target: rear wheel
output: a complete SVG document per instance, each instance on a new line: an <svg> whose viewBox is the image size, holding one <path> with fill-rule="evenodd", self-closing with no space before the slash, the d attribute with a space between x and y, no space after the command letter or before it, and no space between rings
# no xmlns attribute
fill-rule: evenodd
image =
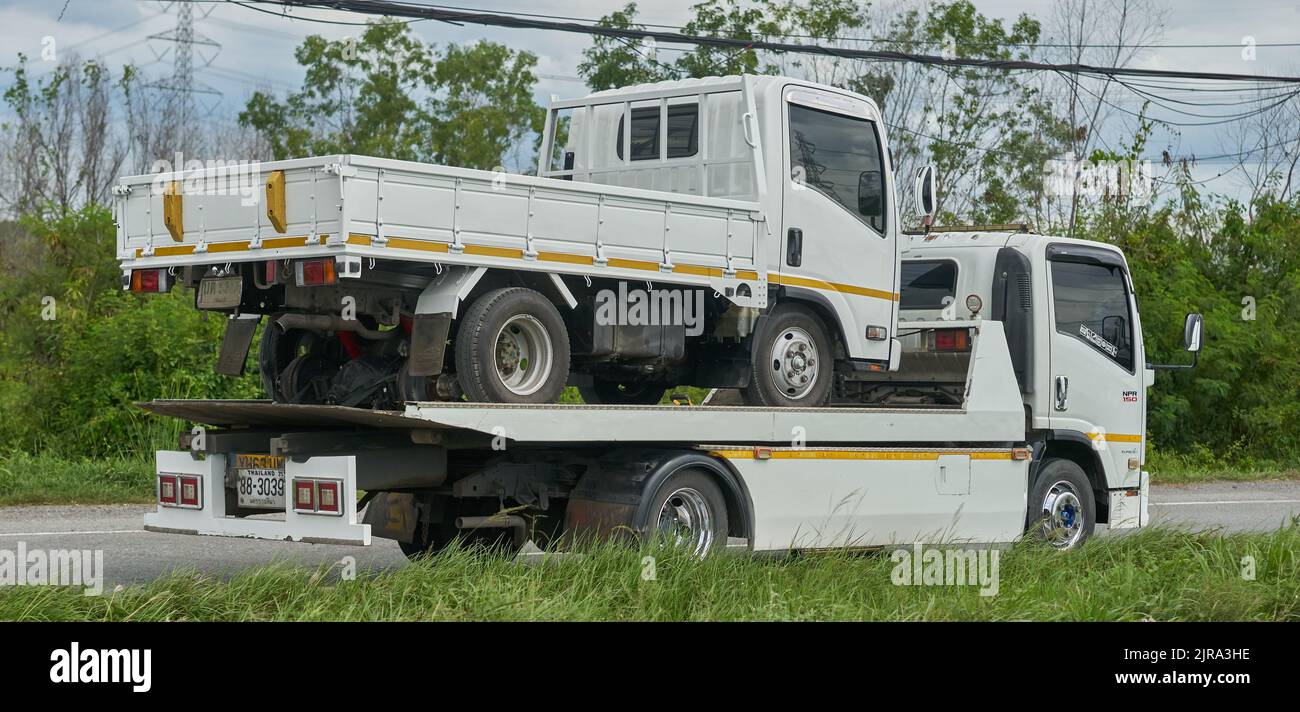
<svg viewBox="0 0 1300 712"><path fill-rule="evenodd" d="M264 391L274 402L289 403L308 403L319 402L324 393L319 381L338 365L329 356L321 337L312 332L300 329L283 329L276 324L273 316L264 328L259 346L259 370Z"/></svg>
<svg viewBox="0 0 1300 712"><path fill-rule="evenodd" d="M1069 460L1054 458L1045 461L1040 469L1036 483L1030 495L1026 526L1027 533L1055 548L1063 550L1077 548L1093 534L1096 520L1096 505L1087 476L1079 465Z"/></svg>
<svg viewBox="0 0 1300 712"><path fill-rule="evenodd" d="M541 294L531 289L515 287L491 291L478 298L465 313L456 338L455 351L456 373L469 401L507 403L553 403L558 399L568 377L570 357L568 334L563 321L554 305Z"/></svg>
<svg viewBox="0 0 1300 712"><path fill-rule="evenodd" d="M713 478L702 471L687 469L671 474L659 487L646 510L650 520L642 524L647 537L669 545L686 547L694 557L703 557L726 546L729 527L725 498Z"/></svg>
<svg viewBox="0 0 1300 712"><path fill-rule="evenodd" d="M661 383L633 383L629 384L598 379L589 387L579 387L579 392L585 402L589 404L630 405L653 405L660 402L667 387Z"/></svg>
<svg viewBox="0 0 1300 712"><path fill-rule="evenodd" d="M771 407L819 406L827 403L832 385L832 345L822 321L808 308L798 304L784 303L778 305L767 318L763 327L754 339L751 351L752 370L750 381L742 391L748 405Z"/></svg>

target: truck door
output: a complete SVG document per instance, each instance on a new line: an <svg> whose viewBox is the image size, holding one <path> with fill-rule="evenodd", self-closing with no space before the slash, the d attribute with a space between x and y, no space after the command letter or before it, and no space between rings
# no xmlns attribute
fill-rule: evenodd
<svg viewBox="0 0 1300 712"><path fill-rule="evenodd" d="M784 157L787 179L784 183L779 281L791 296L818 301L838 317L850 358L888 360L896 313L897 232L892 182L879 115L869 103L852 97L801 87L789 87L785 90ZM867 337L868 327L883 327Z"/></svg>
<svg viewBox="0 0 1300 712"><path fill-rule="evenodd" d="M1090 439L1108 470L1107 479L1110 487L1137 485L1143 445L1145 398L1143 352L1136 305L1127 268L1121 254L1106 248L1058 243L1047 246L1053 325L1050 337L1050 420L1053 430L1078 432Z"/></svg>

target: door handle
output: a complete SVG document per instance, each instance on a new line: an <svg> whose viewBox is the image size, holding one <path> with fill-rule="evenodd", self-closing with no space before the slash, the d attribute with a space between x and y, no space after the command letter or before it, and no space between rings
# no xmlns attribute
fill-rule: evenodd
<svg viewBox="0 0 1300 712"><path fill-rule="evenodd" d="M1063 375L1058 375L1055 380L1055 410L1062 411L1066 410L1068 394L1068 377Z"/></svg>
<svg viewBox="0 0 1300 712"><path fill-rule="evenodd" d="M793 267L797 267L801 266L802 256L802 230L798 228L788 228L786 252L786 265Z"/></svg>

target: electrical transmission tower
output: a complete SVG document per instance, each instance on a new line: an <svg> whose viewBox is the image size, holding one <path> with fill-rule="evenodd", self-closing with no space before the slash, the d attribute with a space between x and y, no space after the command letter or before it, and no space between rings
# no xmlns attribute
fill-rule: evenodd
<svg viewBox="0 0 1300 712"><path fill-rule="evenodd" d="M163 4L166 11L176 10L177 22L174 29L148 36L150 40L167 43L172 45L161 51L155 50L155 55L158 60L164 59L169 51L173 53L173 72L170 78L156 80L145 85L168 93L171 116L175 122L177 149L183 149L186 145L186 138L199 112L196 95L204 95L212 98L205 107L205 113L210 113L222 93L194 77L194 60L197 53L203 67L209 66L220 52L220 44L194 30L194 3L184 0ZM209 8L202 12L200 20L211 12Z"/></svg>

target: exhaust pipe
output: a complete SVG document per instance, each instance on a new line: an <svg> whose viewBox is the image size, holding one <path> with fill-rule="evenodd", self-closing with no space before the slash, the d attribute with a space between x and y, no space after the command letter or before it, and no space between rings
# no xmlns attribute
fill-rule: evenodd
<svg viewBox="0 0 1300 712"><path fill-rule="evenodd" d="M397 335L400 329L394 329L387 331L370 330L357 320L346 320L336 315L292 314L284 314L275 323L285 330L297 328L306 330L321 331L344 331L356 333L368 339L379 340L391 338Z"/></svg>
<svg viewBox="0 0 1300 712"><path fill-rule="evenodd" d="M456 518L455 524L458 529L509 528L521 530L526 529L527 524L523 517L512 515L497 514L488 516L469 516Z"/></svg>

